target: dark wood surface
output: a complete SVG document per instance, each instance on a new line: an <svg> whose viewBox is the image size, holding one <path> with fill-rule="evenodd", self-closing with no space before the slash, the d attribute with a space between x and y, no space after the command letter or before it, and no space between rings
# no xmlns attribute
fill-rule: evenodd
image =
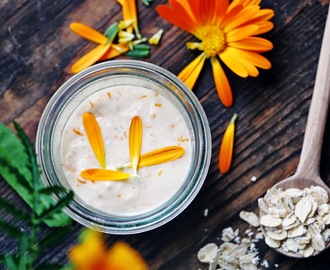
<svg viewBox="0 0 330 270"><path fill-rule="evenodd" d="M266 55L273 65L270 71L261 71L259 78L242 79L227 71L235 97L234 104L230 109L224 108L218 99L214 86L210 64L206 63L194 91L204 107L211 128L213 143L213 151L210 169L206 181L197 197L185 211L172 221L158 229L137 235L108 237L109 246L116 240L125 240L142 254L152 269L207 269L207 266L199 263L196 256L199 249L206 244L212 242L219 244L222 230L227 227L239 228L241 236L249 226L238 217L240 210L258 212L256 199L264 194L268 188L295 172L298 162L312 93L324 26L328 7L315 0L264 0L261 6L275 9L275 16L272 20L276 27L264 36L274 42L274 49ZM112 23L121 19L121 7L113 0L53 0L0 0L0 121L9 125L14 120L18 121L34 142L39 119L45 106L58 87L71 77L70 67L75 60L94 46L69 30L69 24L74 21L82 22L103 31ZM196 56L196 52L187 50L184 43L194 40L191 35L164 21L155 11L157 4L166 2L156 0L147 8L138 0L140 30L144 36L149 36L161 28L166 30L159 47L153 47L150 57L144 60L161 66L176 74ZM279 264L279 269L330 269L330 250L310 259L293 259L286 257L267 247L262 241L257 246L261 260L267 259L270 269L275 269L275 264ZM233 166L228 174L221 175L217 167L219 146L224 131L231 117L236 112L238 116ZM74 232L47 252L41 262L50 260L66 263L68 250L75 243L82 226L75 223ZM328 122L325 135L320 172L323 180L330 186L330 127ZM9 199L20 207L25 205L10 187L0 178L0 195ZM0 233L0 253L14 251L16 246L14 241ZM210 210L206 218L203 214L205 209ZM258 177L256 182L250 181L253 176ZM1 218L9 218L1 211Z"/></svg>

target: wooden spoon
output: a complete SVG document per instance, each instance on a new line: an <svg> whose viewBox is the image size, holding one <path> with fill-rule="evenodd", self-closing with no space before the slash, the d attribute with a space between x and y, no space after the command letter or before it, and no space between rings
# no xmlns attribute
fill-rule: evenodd
<svg viewBox="0 0 330 270"><path fill-rule="evenodd" d="M300 160L298 166L296 173L292 176L277 183L275 187L285 190L289 188L296 188L301 189L308 188L312 186L320 186L325 189L330 196L330 188L321 180L319 172L320 160L322 145L330 98L330 9L329 9L325 28L319 60L313 95L310 107ZM280 247L276 250L285 255L298 258L302 257L299 253L287 252ZM330 247L330 242L327 242L326 248ZM313 256L319 253L315 251ZM263 226L262 230L265 235L265 233ZM260 212L261 217L264 213Z"/></svg>

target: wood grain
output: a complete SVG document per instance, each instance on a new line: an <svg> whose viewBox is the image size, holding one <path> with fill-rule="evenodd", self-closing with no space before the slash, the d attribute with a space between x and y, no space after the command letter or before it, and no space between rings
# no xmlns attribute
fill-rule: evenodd
<svg viewBox="0 0 330 270"><path fill-rule="evenodd" d="M131 236L108 236L108 245L118 240L125 240L143 255L152 269L170 270L183 269L207 269L207 265L199 264L196 255L201 247L210 242L220 243L222 229L228 227L239 228L242 235L248 227L237 215L242 210L258 212L256 199L264 194L267 189L296 171L301 150L314 83L322 37L328 7L315 0L263 0L262 6L274 9L276 16L272 19L276 28L264 36L274 42L274 49L265 55L272 63L272 70L261 71L258 78L241 79L226 69L234 94L234 105L228 109L224 108L218 99L214 85L210 63L207 61L197 82L194 92L201 102L207 115L212 133L212 160L207 178L198 196L186 210L171 222L153 231ZM34 142L39 120L43 110L50 98L59 86L72 76L69 70L73 62L96 45L82 39L69 30L70 22L77 21L85 23L103 32L112 22L121 19L121 10L116 1L88 0L29 0L1 0L0 8L0 121L7 124L14 120L19 122ZM138 0L140 31L148 37L161 27L165 30L160 46L152 48L150 56L143 60L159 65L176 74L196 56L198 52L186 50L185 42L196 40L191 35L166 22L157 15L155 7L166 0L154 1L149 8L144 5ZM288 258L267 247L263 242L257 244L261 261L267 259L271 269L275 269L274 265L279 263L279 269L329 269L329 250L316 257L304 260ZM221 175L217 167L219 146L225 129L234 112L238 113L233 166L227 175ZM47 252L40 262L55 261L66 263L68 250L77 240L77 236L82 228L79 224L75 224L73 233ZM330 185L330 129L328 120L326 126L322 154L320 173L326 184ZM0 183L1 196L8 198L20 207L25 205L2 179ZM15 251L15 242L0 233L0 253ZM0 217L9 219L1 209ZM205 209L209 210L208 217L203 215ZM250 181L253 176L258 177L256 182Z"/></svg>

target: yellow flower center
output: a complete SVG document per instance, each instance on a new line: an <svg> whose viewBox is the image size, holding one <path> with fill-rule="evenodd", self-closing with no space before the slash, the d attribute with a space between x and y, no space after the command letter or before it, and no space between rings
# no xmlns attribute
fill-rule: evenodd
<svg viewBox="0 0 330 270"><path fill-rule="evenodd" d="M207 25L202 27L198 29L198 35L199 37L202 41L200 49L203 50L207 58L213 57L214 56L224 50L226 46L225 33L219 28L220 27Z"/></svg>

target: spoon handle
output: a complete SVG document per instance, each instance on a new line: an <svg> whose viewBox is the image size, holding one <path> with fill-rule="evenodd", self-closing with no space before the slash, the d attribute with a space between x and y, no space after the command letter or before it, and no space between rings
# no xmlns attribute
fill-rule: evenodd
<svg viewBox="0 0 330 270"><path fill-rule="evenodd" d="M320 160L322 145L330 98L330 9L329 7L323 38L319 59L317 71L311 103L309 111L307 123L304 138L301 155L296 174L302 177L306 177L311 179L319 177L319 172Z"/></svg>

